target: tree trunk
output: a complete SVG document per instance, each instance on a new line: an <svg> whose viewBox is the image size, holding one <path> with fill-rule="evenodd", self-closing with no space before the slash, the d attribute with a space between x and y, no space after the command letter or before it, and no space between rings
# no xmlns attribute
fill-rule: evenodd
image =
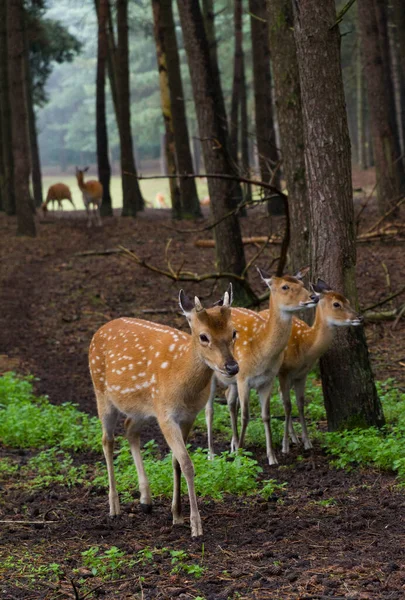
<svg viewBox="0 0 405 600"><path fill-rule="evenodd" d="M106 65L108 49L107 27L108 13L108 0L96 0L96 9L98 21L98 39L97 62L96 87L96 133L98 174L99 180L103 187L103 195L101 209L101 216L110 216L113 214L110 190L111 169L109 159L108 135L106 115L106 100L105 93Z"/></svg>
<svg viewBox="0 0 405 600"><path fill-rule="evenodd" d="M307 187L305 176L304 141L300 82L293 28L292 4L290 0L267 0L269 20L270 48L272 60L276 105L280 136L280 141L283 169L288 192L288 200L291 234L290 255L293 272L309 264L310 252L309 247L310 243L309 210Z"/></svg>
<svg viewBox="0 0 405 600"><path fill-rule="evenodd" d="M242 66L242 0L234 0L234 53L233 76L230 115L229 135L230 141L230 152L237 171L239 162L238 157L239 143L238 145L239 122L239 112L241 88Z"/></svg>
<svg viewBox="0 0 405 600"><path fill-rule="evenodd" d="M171 145L174 149L175 162L174 167L178 173L188 174L193 173L193 168L186 114L177 43L172 7L172 0L152 0L154 14L155 28L155 40L158 30L163 62L161 66L158 59L161 86L165 79L169 94L165 96L166 112L170 115L172 136L174 141ZM177 217L190 218L200 217L201 213L195 179L184 179L179 180L181 206L175 209ZM178 191L172 190L176 195L176 202L178 202ZM177 183L173 179L171 183ZM172 200L173 210L174 205Z"/></svg>
<svg viewBox="0 0 405 600"><path fill-rule="evenodd" d="M11 109L12 142L14 165L14 190L16 201L17 223L17 234L35 237L36 233L34 217L34 208L29 189L29 162L28 151L29 147L28 132L28 119L24 85L24 23L23 0L8 0L7 7L8 55L9 93Z"/></svg>
<svg viewBox="0 0 405 600"><path fill-rule="evenodd" d="M136 216L136 212L144 209L144 202L138 182L132 142L130 107L129 66L128 33L128 0L117 0L117 24L118 42L116 52L117 96L118 105L120 142L121 166L123 197L123 207L122 216Z"/></svg>
<svg viewBox="0 0 405 600"><path fill-rule="evenodd" d="M363 71L360 48L358 48L356 58L356 79L357 95L356 93L357 131L358 165L360 169L366 169L365 142L365 135L364 126L365 128L364 117L364 82Z"/></svg>
<svg viewBox="0 0 405 600"><path fill-rule="evenodd" d="M303 111L306 174L310 207L312 278L322 277L333 289L343 292L353 304L357 305L357 295L355 279L356 246L352 192L350 142L348 130L340 60L340 33L336 21L335 0L297 0L294 6L294 30L297 48ZM333 346L320 361L324 396L329 430L335 430L346 427L381 426L384 422L382 408L376 392L363 327L338 330Z"/></svg>
<svg viewBox="0 0 405 600"><path fill-rule="evenodd" d="M5 192L3 198L3 208L8 215L14 215L16 211L14 189L14 175L11 125L11 113L9 91L8 58L7 27L7 2L0 2L0 109L1 133L0 144L2 145L3 153L4 185Z"/></svg>
<svg viewBox="0 0 405 600"><path fill-rule="evenodd" d="M242 172L245 177L250 178L249 146L248 110L246 105L248 104L246 78L245 73L245 61L243 47L242 43L241 50L241 72L240 93L241 125L240 129L241 133L241 158ZM252 190L251 185L245 183L243 186L243 197L245 202L250 202L252 199ZM246 216L246 209L242 209L241 216Z"/></svg>
<svg viewBox="0 0 405 600"><path fill-rule="evenodd" d="M398 160L400 155L396 133L393 127L392 97L390 99L390 82L386 73L386 65L385 52L381 53L382 43L378 24L381 28L382 19L377 19L376 1L358 0L358 8L362 55L364 62L364 72L367 86L373 142L374 158L376 167L377 193L380 212L383 214L389 210L403 191L404 171L402 161Z"/></svg>
<svg viewBox="0 0 405 600"><path fill-rule="evenodd" d="M4 199L6 194L5 179L4 159L3 156L3 145L1 142L2 138L1 121L0 119L0 211L4 211ZM0 84L1 86L1 81Z"/></svg>
<svg viewBox="0 0 405 600"><path fill-rule="evenodd" d="M402 74L403 79L405 80L405 3L401 0L392 0L392 4L395 26L396 26L397 38L399 49L398 55L401 68Z"/></svg>
<svg viewBox="0 0 405 600"><path fill-rule="evenodd" d="M390 51L393 89L395 104L396 126L397 127L400 149L403 163L405 163L405 102L405 77L403 77L401 62L402 58L400 54L401 49L399 42L400 40L399 29L395 21L395 14L392 7L389 10L389 17L388 32Z"/></svg>
<svg viewBox="0 0 405 600"><path fill-rule="evenodd" d="M229 153L226 115L221 109L223 105L222 90L213 77L209 48L198 0L178 0L178 7L188 61L200 133L202 141L205 166L207 173L234 174ZM243 273L245 266L245 260L238 217L232 215L217 225L215 229L217 266L220 271L238 275ZM236 182L211 178L208 182L211 211L215 221L221 218L240 202L242 196L240 185ZM235 295L239 303L246 304L251 296L238 280L233 279Z"/></svg>
<svg viewBox="0 0 405 600"><path fill-rule="evenodd" d="M276 141L272 104L272 86L270 64L269 31L269 24L267 19L266 4L263 0L249 0L249 10L251 17L251 33L255 111L256 133L257 146L261 179L266 182L273 180L273 185L280 187L280 170L274 171L278 163L279 159ZM269 201L268 206L270 214L284 214L284 203L281 197L275 197ZM278 60L278 56L274 55L274 60ZM291 31L286 33L291 37ZM283 51L281 46L278 50Z"/></svg>
<svg viewBox="0 0 405 600"><path fill-rule="evenodd" d="M164 146L168 173L170 176L177 175L172 109L168 73L168 58L166 52L166 48L163 27L163 17L161 9L161 0L152 0L152 7L154 23L154 33L157 57L161 102L165 128L165 142ZM172 217L175 219L181 219L182 215L179 184L177 179L170 177L169 181L172 210Z"/></svg>

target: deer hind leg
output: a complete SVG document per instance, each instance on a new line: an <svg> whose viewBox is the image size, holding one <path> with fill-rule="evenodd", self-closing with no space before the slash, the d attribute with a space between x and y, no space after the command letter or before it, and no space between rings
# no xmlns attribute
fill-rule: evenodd
<svg viewBox="0 0 405 600"><path fill-rule="evenodd" d="M241 430L240 434L239 441L237 448L244 447L245 437L247 428L249 421L249 398L250 390L249 386L246 381L238 382L237 389L237 395L239 396L239 400L241 409ZM237 411L237 403L236 405L236 413Z"/></svg>
<svg viewBox="0 0 405 600"><path fill-rule="evenodd" d="M103 450L106 462L109 482L109 499L110 515L115 516L120 514L119 498L116 488L116 484L114 472L113 458L114 442L114 432L116 423L120 412L111 404L107 404L101 394L96 392L98 406L100 418L102 425L103 433L102 440Z"/></svg>
<svg viewBox="0 0 405 600"><path fill-rule="evenodd" d="M232 431L231 448L231 452L236 452L239 447L239 439L237 419L238 415L238 389L236 385L232 385L228 387L226 394L227 402L230 413Z"/></svg>
<svg viewBox="0 0 405 600"><path fill-rule="evenodd" d="M159 424L166 440L173 453L173 457L174 490L172 506L173 524L178 524L182 522L181 512L180 491L180 475L182 472L186 480L189 494L191 535L197 537L202 535L202 525L196 498L194 482L194 467L186 448L185 442L194 420L182 424L181 426L172 419L162 420L159 419Z"/></svg>
<svg viewBox="0 0 405 600"><path fill-rule="evenodd" d="M266 452L269 464L270 465L277 465L278 463L273 447L270 420L270 398L273 385L273 380L270 380L265 386L261 387L258 391L261 408L261 414L264 427L265 431L266 443Z"/></svg>
<svg viewBox="0 0 405 600"><path fill-rule="evenodd" d="M148 479L145 471L140 448L140 431L142 426L142 422L135 421L129 418L125 422L126 435L129 443L132 456L136 467L138 478L138 482L140 494L140 506L142 511L146 514L150 513L152 510L152 499Z"/></svg>
<svg viewBox="0 0 405 600"><path fill-rule="evenodd" d="M205 410L205 416L207 428L208 446L208 460L214 460L213 434L213 422L214 400L217 386L217 382L214 374L211 379L210 394Z"/></svg>
<svg viewBox="0 0 405 600"><path fill-rule="evenodd" d="M312 449L312 444L309 437L304 413L304 405L305 391L306 377L301 379L294 382L294 387L296 395L297 407L298 405L299 418L302 430L302 441L305 449Z"/></svg>
<svg viewBox="0 0 405 600"><path fill-rule="evenodd" d="M289 444L290 436L293 443L298 444L298 439L295 433L293 426L291 413L292 409L290 393L291 383L288 377L284 377L280 375L279 378L281 394L283 403L285 416L284 433L282 445L282 450L283 454L288 454L290 449Z"/></svg>

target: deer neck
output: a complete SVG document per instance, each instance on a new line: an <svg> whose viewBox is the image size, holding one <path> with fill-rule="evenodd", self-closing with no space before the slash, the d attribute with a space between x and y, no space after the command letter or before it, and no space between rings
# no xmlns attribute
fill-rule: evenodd
<svg viewBox="0 0 405 600"><path fill-rule="evenodd" d="M282 311L272 297L270 296L268 319L263 327L262 339L261 340L262 352L268 356L277 358L282 353L286 347L291 333L293 312Z"/></svg>
<svg viewBox="0 0 405 600"><path fill-rule="evenodd" d="M213 373L213 370L207 365L202 356L199 348L200 348L198 340L191 339L186 350L183 353L184 376L187 380L194 393L198 393L206 387L210 381Z"/></svg>
<svg viewBox="0 0 405 600"><path fill-rule="evenodd" d="M320 303L316 310L316 314L314 323L311 328L312 337L311 338L312 343L309 351L314 361L327 351L333 341L334 333L334 327L329 324L323 312L322 306Z"/></svg>

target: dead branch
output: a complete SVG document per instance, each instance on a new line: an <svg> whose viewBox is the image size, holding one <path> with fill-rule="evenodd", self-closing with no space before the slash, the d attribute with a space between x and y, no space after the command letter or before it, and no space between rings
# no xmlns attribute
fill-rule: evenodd
<svg viewBox="0 0 405 600"><path fill-rule="evenodd" d="M103 255L119 254L123 251L118 248L110 248L112 249L98 250L91 250L75 253L74 252L73 256L82 257L92 256Z"/></svg>
<svg viewBox="0 0 405 600"><path fill-rule="evenodd" d="M405 201L405 197L401 196L398 200L394 206L378 219L374 225L367 231L367 234L371 232L379 226L381 222L382 222L389 216L396 211L397 208Z"/></svg>
<svg viewBox="0 0 405 600"><path fill-rule="evenodd" d="M398 312L398 314L392 326L392 330L395 330L400 320L405 313L405 302L402 307Z"/></svg>
<svg viewBox="0 0 405 600"><path fill-rule="evenodd" d="M400 290L378 302L365 308L363 311L364 312L370 311L375 308L384 304L400 295L405 291L405 286L403 286Z"/></svg>
<svg viewBox="0 0 405 600"><path fill-rule="evenodd" d="M261 244L265 243L270 244L281 244L281 238L274 236L254 236L250 237L246 237L242 238L242 242L244 245L255 244ZM202 239L200 240L196 240L194 244L196 247L207 248L215 248L215 240L207 239Z"/></svg>
<svg viewBox="0 0 405 600"><path fill-rule="evenodd" d="M370 311L363 313L364 320L368 322L377 322L389 320L394 320L397 316L397 311L395 308L394 310L388 311L384 311L378 312Z"/></svg>
<svg viewBox="0 0 405 600"><path fill-rule="evenodd" d="M177 309L171 308L158 308L154 309L150 308L152 309L143 309L140 311L144 314L168 314L178 312Z"/></svg>

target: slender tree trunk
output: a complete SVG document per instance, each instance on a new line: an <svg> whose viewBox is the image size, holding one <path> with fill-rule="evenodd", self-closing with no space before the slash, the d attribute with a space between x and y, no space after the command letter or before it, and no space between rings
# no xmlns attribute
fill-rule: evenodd
<svg viewBox="0 0 405 600"><path fill-rule="evenodd" d="M217 85L213 76L208 43L203 24L202 16L198 0L178 0L178 7L188 61L200 133L202 139L205 167L208 173L234 174L229 153L226 115L221 110L223 103L221 87ZM232 215L217 225L215 231L217 266L220 271L241 275L246 267L239 222L236 216ZM208 182L213 220L217 220L229 212L242 198L240 185L236 182L210 178ZM235 295L239 303L246 304L251 296L236 278L234 281Z"/></svg>
<svg viewBox="0 0 405 600"><path fill-rule="evenodd" d="M24 23L23 0L8 0L7 9L8 55L9 92L11 110L12 142L14 165L14 190L16 201L17 223L17 235L36 236L36 231L34 217L34 208L29 189L29 164L28 151L29 147L28 132L28 119L24 85Z"/></svg>
<svg viewBox="0 0 405 600"><path fill-rule="evenodd" d="M294 40L292 5L290 0L267 0L269 20L270 48L272 60L276 106L280 135L280 141L283 170L288 192L288 200L291 234L290 253L293 272L309 264L310 252L309 248L310 240L308 191L305 176L304 139L301 96L295 39Z"/></svg>
<svg viewBox="0 0 405 600"><path fill-rule="evenodd" d="M14 189L14 174L11 123L11 113L9 91L8 58L7 23L7 2L0 2L0 108L1 136L0 141L3 151L4 186L5 192L3 198L3 207L7 215L14 215L16 211Z"/></svg>
<svg viewBox="0 0 405 600"><path fill-rule="evenodd" d="M401 0L392 0L393 15L394 21L396 27L398 47L398 56L403 78L405 81L405 3Z"/></svg>
<svg viewBox="0 0 405 600"><path fill-rule="evenodd" d="M133 149L131 128L130 107L129 66L128 31L128 0L117 0L117 21L118 43L116 51L117 66L116 70L117 76L117 98L119 105L118 111L120 123L119 129L120 135L121 157L121 165L123 196L123 207L122 216L136 216L136 212L144 209L144 202L138 182Z"/></svg>
<svg viewBox="0 0 405 600"><path fill-rule="evenodd" d="M405 79L402 74L398 27L396 24L394 11L390 8L388 14L389 17L388 30L389 45L391 61L392 81L395 105L396 125L402 158L402 162L405 162L405 101Z"/></svg>
<svg viewBox="0 0 405 600"><path fill-rule="evenodd" d="M251 35L255 108L256 136L260 171L262 180L268 182L272 180L274 185L280 186L280 170L274 171L277 166L279 159L276 141L272 103L272 85L270 65L269 30L269 26L266 8L266 3L262 0L249 0L249 10L251 17ZM270 200L268 204L269 212L273 214L284 214L284 201L278 197ZM278 56L274 56L274 60L278 60ZM291 32L286 33L291 36Z"/></svg>
<svg viewBox="0 0 405 600"><path fill-rule="evenodd" d="M305 157L312 237L311 249L312 277L320 277L328 282L333 289L343 292L353 304L358 304L355 279L356 243L352 194L350 143L348 130L340 60L340 33L336 21L335 0L297 0L294 6L294 31L296 40L302 99L305 147ZM384 424L384 418L380 402L377 395L370 364L364 329L360 326L338 331L332 347L320 361L324 396L329 429L334 430L345 427L363 427Z"/></svg>
<svg viewBox="0 0 405 600"><path fill-rule="evenodd" d="M242 0L234 0L234 56L233 73L232 94L231 99L229 135L230 141L230 148L231 156L237 170L239 162L238 157L239 146L238 142L239 126L239 113L241 89L242 67Z"/></svg>
<svg viewBox="0 0 405 600"><path fill-rule="evenodd" d="M168 174L173 176L177 174L172 110L168 71L168 58L166 52L166 48L163 27L163 17L161 11L161 0L152 0L152 7L154 22L154 31L159 77L160 91L162 110L165 127L165 143L164 145ZM177 179L171 177L169 181L172 210L172 215L174 219L182 219L182 214L179 183Z"/></svg>
<svg viewBox="0 0 405 600"><path fill-rule="evenodd" d="M364 119L364 82L363 71L360 48L357 48L356 63L356 85L357 89L356 100L357 124L358 165L360 169L366 169L365 144Z"/></svg>
<svg viewBox="0 0 405 600"><path fill-rule="evenodd" d="M248 115L248 111L247 107L248 103L246 78L245 73L245 61L243 48L242 44L241 69L240 98L241 118L241 157L242 171L245 177L250 178L249 146L249 136ZM250 184L244 184L243 189L244 201L252 201L252 190ZM241 216L246 216L246 210L245 208Z"/></svg>
<svg viewBox="0 0 405 600"><path fill-rule="evenodd" d="M402 161L398 159L400 155L396 133L393 128L392 100L390 96L390 84L386 74L385 53L381 51L381 38L378 24L382 22L381 17L378 21L375 0L358 0L358 8L360 32L364 65L364 72L367 86L373 142L374 157L376 166L377 188L377 193L380 212L383 214L390 209L403 190L404 172Z"/></svg>
<svg viewBox="0 0 405 600"><path fill-rule="evenodd" d="M106 67L108 48L107 28L108 14L108 0L96 0L96 9L98 21L98 40L97 63L96 86L96 130L97 152L98 174L99 179L103 187L103 195L101 209L102 216L109 216L113 214L110 191L111 169L109 159L108 134L106 115L106 99L105 95Z"/></svg>
<svg viewBox="0 0 405 600"><path fill-rule="evenodd" d="M172 0L152 0L154 14L155 28L155 39L158 31L162 56L162 63L159 62L159 53L158 58L161 87L165 80L169 90L165 96L165 105L164 114L170 115L172 144L174 151L175 162L174 167L178 173L193 173L193 168L186 114L177 43L172 7ZM191 178L179 180L181 206L176 209L176 217L193 218L201 216L201 212L195 180ZM172 190L176 195L176 202L178 202L178 191ZM170 180L174 184L176 180Z"/></svg>

